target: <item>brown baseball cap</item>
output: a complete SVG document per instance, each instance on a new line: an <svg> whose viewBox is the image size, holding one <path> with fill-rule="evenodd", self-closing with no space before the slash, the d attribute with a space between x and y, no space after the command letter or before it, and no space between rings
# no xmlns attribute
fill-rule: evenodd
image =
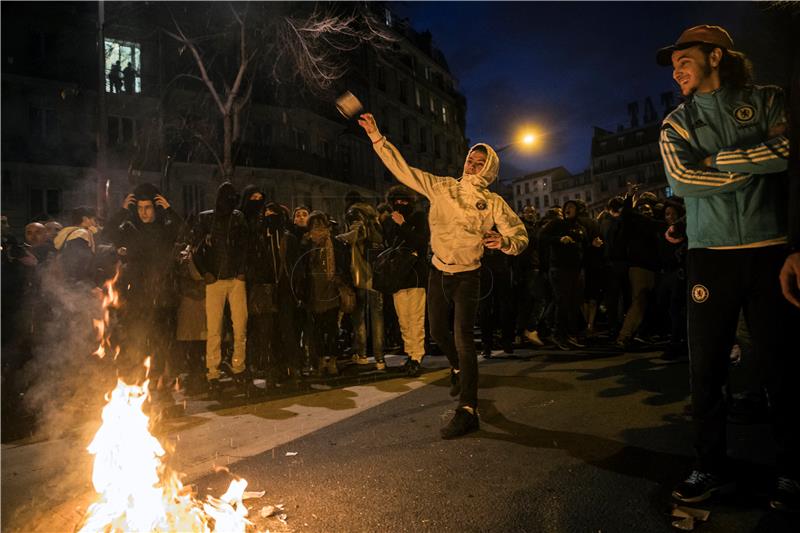
<svg viewBox="0 0 800 533"><path fill-rule="evenodd" d="M712 25L698 25L685 30L680 36L675 44L662 48L657 53L656 60L659 65L663 66L667 66L671 65L671 57L673 52L677 50L682 50L700 44L711 44L727 50L733 49L733 41L728 32L723 27Z"/></svg>

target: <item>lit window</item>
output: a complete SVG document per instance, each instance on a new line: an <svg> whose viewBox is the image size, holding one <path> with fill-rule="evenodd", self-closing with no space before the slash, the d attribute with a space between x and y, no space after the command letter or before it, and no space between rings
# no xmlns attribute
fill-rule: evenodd
<svg viewBox="0 0 800 533"><path fill-rule="evenodd" d="M447 108L444 104L442 107L442 120L444 124L447 124L448 122L447 112Z"/></svg>
<svg viewBox="0 0 800 533"><path fill-rule="evenodd" d="M120 93L141 93L141 52L139 43L106 38L105 43L105 67L107 92Z"/></svg>
<svg viewBox="0 0 800 533"><path fill-rule="evenodd" d="M392 27L392 14L391 12L387 7L384 11L384 19L386 26Z"/></svg>

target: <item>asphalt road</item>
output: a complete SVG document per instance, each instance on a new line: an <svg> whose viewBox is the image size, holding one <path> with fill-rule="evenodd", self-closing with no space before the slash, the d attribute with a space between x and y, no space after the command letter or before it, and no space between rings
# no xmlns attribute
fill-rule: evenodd
<svg viewBox="0 0 800 533"><path fill-rule="evenodd" d="M456 404L448 395L448 373L444 357L428 357L422 377L410 380L399 372L403 357L392 357L393 371L383 376L349 366L338 379L318 384L303 393L288 390L249 400L241 399L218 404L200 396L186 398L184 415L158 424L155 432L171 451L170 463L200 495L221 495L232 478L219 467L248 480L248 491L265 491L264 497L246 500L257 531L329 533L430 531L435 532L672 532L670 488L686 474L692 462L691 429L688 418L688 364L666 364L653 353L517 351L515 357L480 360L480 431L453 441L441 441L438 429L450 419ZM2 531L71 532L92 499L91 460L85 449L98 424L98 413L87 413L87 422L76 434L56 441L27 440L2 446ZM730 444L743 476L739 493L698 506L711 515L696 531L726 533L800 531L800 518L766 510L772 455L768 425L730 426ZM263 508L282 504L285 521L260 515Z"/></svg>
<svg viewBox="0 0 800 533"><path fill-rule="evenodd" d="M688 392L688 364L665 364L653 354L596 354L519 352L514 359L491 359L480 364L481 431L454 441L441 441L437 431L449 418L456 403L448 397L446 371L437 370L436 381L265 452L236 463L231 469L249 481L249 490L266 490L263 501L254 501L251 516L259 528L271 531L324 532L391 532L414 531L451 532L672 532L669 490L691 467L690 426L686 415ZM734 533L800 531L799 517L767 511L766 498L769 477L770 445L768 426L731 426L731 453L748 461L742 463L743 489L730 497L698 506L711 512L709 521L698 525L697 531ZM221 473L198 480L198 489L220 494L230 478ZM287 522L258 515L262 505L283 503ZM374 383L375 387L402 389L409 380L400 378Z"/></svg>

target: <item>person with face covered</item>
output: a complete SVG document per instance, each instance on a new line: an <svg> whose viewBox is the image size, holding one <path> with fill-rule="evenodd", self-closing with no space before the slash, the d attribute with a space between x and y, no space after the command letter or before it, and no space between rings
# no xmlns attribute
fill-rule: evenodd
<svg viewBox="0 0 800 533"><path fill-rule="evenodd" d="M226 181L219 186L214 210L200 212L192 241L196 250L195 261L198 270L206 281L206 308L207 330L206 355L207 378L212 396L218 396L220 391L220 370L223 315L226 301L229 305L233 326L234 346L231 366L234 380L243 391L250 392L252 383L246 374L247 308L247 297L245 277L246 265L246 224L242 212L236 209L238 196L232 183Z"/></svg>
<svg viewBox="0 0 800 533"><path fill-rule="evenodd" d="M386 200L391 209L382 224L386 244L401 247L398 253L414 255L417 259L411 263L412 268L403 273L402 279L398 280L392 297L399 324L405 350L409 358L405 366L407 374L411 377L419 375L421 362L425 354L425 311L426 287L428 276L427 251L430 239L430 233L426 213L415 210L416 196L413 191L402 185L395 185L387 191Z"/></svg>
<svg viewBox="0 0 800 533"><path fill-rule="evenodd" d="M431 206L429 216L433 257L429 276L427 296L431 335L447 356L451 366L451 395L459 397L459 405L452 420L440 431L443 439L455 438L479 429L477 354L472 336L480 294L480 273L481 259L485 248L499 250L510 255L517 255L527 246L528 238L525 228L519 218L500 196L489 191L488 187L497 177L500 159L490 145L479 143L469 150L461 178L437 176L409 166L397 149L379 132L372 114L362 114L359 123L368 135L376 152L389 171L402 183L429 199ZM450 321L450 307L454 307L454 323Z"/></svg>
<svg viewBox="0 0 800 533"><path fill-rule="evenodd" d="M85 284L89 286L95 286L95 255L96 249L95 236L99 230L96 211L92 208L82 206L76 208L72 211L69 225L61 229L54 238L54 246L59 255L62 272L68 282Z"/></svg>

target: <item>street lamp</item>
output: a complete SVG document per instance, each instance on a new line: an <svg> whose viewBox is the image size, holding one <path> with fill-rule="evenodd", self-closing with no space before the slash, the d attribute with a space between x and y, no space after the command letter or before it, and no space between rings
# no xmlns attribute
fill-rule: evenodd
<svg viewBox="0 0 800 533"><path fill-rule="evenodd" d="M513 146L521 144L528 146L530 146L534 144L537 138L535 134L531 133L526 133L518 140L512 142L500 148L495 150L496 153L499 153Z"/></svg>

